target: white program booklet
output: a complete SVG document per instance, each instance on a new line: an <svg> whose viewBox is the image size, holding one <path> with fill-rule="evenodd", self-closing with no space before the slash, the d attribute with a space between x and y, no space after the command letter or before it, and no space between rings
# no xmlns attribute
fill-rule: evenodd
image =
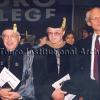
<svg viewBox="0 0 100 100"><path fill-rule="evenodd" d="M15 89L18 85L20 82L20 80L12 73L5 67L4 67L0 74L0 87L1 87L6 83L7 83L12 87L10 88Z"/></svg>
<svg viewBox="0 0 100 100"><path fill-rule="evenodd" d="M52 87L56 88L60 88L62 85L62 83L68 80L70 80L70 75L68 74L66 75L54 83L53 82Z"/></svg>
<svg viewBox="0 0 100 100"><path fill-rule="evenodd" d="M76 96L77 95L71 94L67 94L64 99L65 100L73 100Z"/></svg>
<svg viewBox="0 0 100 100"><path fill-rule="evenodd" d="M56 89L61 88L61 87L63 83L64 82L68 80L70 80L70 75L68 74L66 75L54 83L53 82L52 87L54 87ZM76 95L72 94L67 94L64 99L65 100L73 100L74 99ZM67 91L66 90L66 92L67 92Z"/></svg>

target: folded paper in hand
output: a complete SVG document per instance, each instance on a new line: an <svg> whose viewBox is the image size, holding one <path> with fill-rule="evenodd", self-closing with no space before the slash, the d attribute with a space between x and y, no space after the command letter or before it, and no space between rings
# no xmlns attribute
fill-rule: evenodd
<svg viewBox="0 0 100 100"><path fill-rule="evenodd" d="M70 80L70 75L68 74L66 75L54 83L53 82L52 87L56 89L61 88L61 87L65 81ZM65 100L73 100L74 99L76 95L72 94L70 94L70 93L66 95L64 99ZM67 91L66 92L67 94Z"/></svg>
<svg viewBox="0 0 100 100"><path fill-rule="evenodd" d="M62 85L65 81L70 80L70 75L68 74L66 75L54 83L53 82L52 87L57 88L61 88Z"/></svg>
<svg viewBox="0 0 100 100"><path fill-rule="evenodd" d="M64 99L65 100L73 100L76 96L77 95L71 94L67 94Z"/></svg>
<svg viewBox="0 0 100 100"><path fill-rule="evenodd" d="M10 88L15 89L18 85L20 82L20 80L12 73L5 67L4 67L0 74L0 87L1 87L6 83L7 83L12 87Z"/></svg>

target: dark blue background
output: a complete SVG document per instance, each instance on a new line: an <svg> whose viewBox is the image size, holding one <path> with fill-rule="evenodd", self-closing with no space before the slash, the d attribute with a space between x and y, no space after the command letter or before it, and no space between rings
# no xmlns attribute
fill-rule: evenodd
<svg viewBox="0 0 100 100"><path fill-rule="evenodd" d="M1 8L4 12L5 17L6 17L10 20L6 21L0 21L0 33L2 33L2 31L6 28L11 28L13 24L13 23L17 23L18 29L18 30L21 34L25 34L26 29L27 30L29 34L35 35L34 34L38 37L40 37L44 34L46 34L46 29L48 25L49 27L49 23L50 25L52 20L52 24L59 24L59 22L61 22L63 16L67 16L67 22L68 28L72 29L71 28L71 21L72 17L71 19L72 13L72 2L73 1L69 0L71 2L67 2L67 0L56 0L56 2L52 6L43 8L44 7L38 7L31 1L33 0L26 0L30 6L29 7L25 7L21 5L19 6L21 7L13 7L13 1L11 0L9 5L5 7L0 7L0 10ZM35 22L31 21L33 22L29 22L29 21L25 19L25 15L23 14L28 10L32 8L35 8L40 10L41 12L42 17L40 18L41 19ZM21 21L12 21L12 17L11 17L12 15L11 10L14 9L18 9L20 8L21 10ZM52 10L52 8L56 9L55 16L56 17L52 17L48 19L45 18L45 12L46 8L49 9L47 8L51 8ZM40 0L41 2L45 1L46 3L46 0Z"/></svg>

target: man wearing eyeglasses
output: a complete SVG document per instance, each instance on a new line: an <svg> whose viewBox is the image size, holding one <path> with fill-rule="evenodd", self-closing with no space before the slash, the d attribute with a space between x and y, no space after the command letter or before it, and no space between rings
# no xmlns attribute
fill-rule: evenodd
<svg viewBox="0 0 100 100"><path fill-rule="evenodd" d="M20 82L16 88L14 89L12 89L8 83L6 84L2 87L1 86L0 92L0 96L2 100L17 100L15 99L20 100L18 99L27 100L35 100L34 92L34 88L33 81L32 72L31 68L26 68L24 64L23 63L23 56L25 52L24 51L21 45L20 46L20 41L21 37L19 32L17 31L12 30L14 29L5 29L2 33L2 37L3 43L2 47L0 51L1 55L0 53L0 72L2 71L5 66L11 73L13 73L20 81Z"/></svg>
<svg viewBox="0 0 100 100"><path fill-rule="evenodd" d="M15 32L11 29L7 29L3 31L2 36L3 42L5 46L8 51L14 51L17 47L20 41L21 36L20 36L19 32L13 33Z"/></svg>

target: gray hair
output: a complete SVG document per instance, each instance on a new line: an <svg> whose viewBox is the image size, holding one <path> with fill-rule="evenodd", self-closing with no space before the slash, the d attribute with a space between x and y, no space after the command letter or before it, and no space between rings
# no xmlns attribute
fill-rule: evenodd
<svg viewBox="0 0 100 100"><path fill-rule="evenodd" d="M92 10L87 11L86 14L85 21L88 22L90 17L90 12Z"/></svg>
<svg viewBox="0 0 100 100"><path fill-rule="evenodd" d="M100 9L100 7L94 7L90 9L86 12L86 14L85 21L88 22L90 17L91 11L95 9Z"/></svg>

